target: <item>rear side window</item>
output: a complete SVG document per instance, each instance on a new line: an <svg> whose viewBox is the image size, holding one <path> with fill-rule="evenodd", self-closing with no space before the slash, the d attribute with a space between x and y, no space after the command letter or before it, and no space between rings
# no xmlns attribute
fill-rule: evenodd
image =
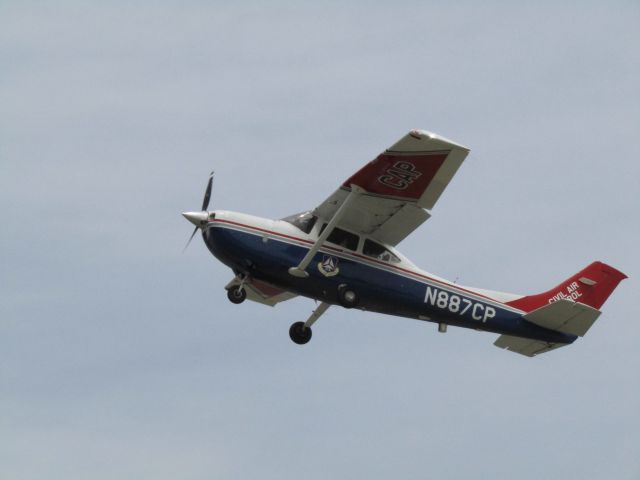
<svg viewBox="0 0 640 480"><path fill-rule="evenodd" d="M395 263L399 263L400 259L386 248L383 246L373 241L366 239L363 246L363 254L383 261Z"/></svg>
<svg viewBox="0 0 640 480"><path fill-rule="evenodd" d="M357 250L359 239L358 235L346 231L336 227L334 227L333 231L328 235L327 241L346 248L354 251ZM320 230L320 235L326 227L325 223Z"/></svg>

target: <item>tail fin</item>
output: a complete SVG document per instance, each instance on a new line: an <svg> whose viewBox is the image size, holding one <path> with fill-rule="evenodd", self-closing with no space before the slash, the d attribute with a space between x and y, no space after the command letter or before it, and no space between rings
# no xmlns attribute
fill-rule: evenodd
<svg viewBox="0 0 640 480"><path fill-rule="evenodd" d="M598 310L621 281L628 276L612 267L601 262L596 261L549 291L535 295L526 296L506 303L511 306L529 312L543 306L561 299L567 299L587 305Z"/></svg>

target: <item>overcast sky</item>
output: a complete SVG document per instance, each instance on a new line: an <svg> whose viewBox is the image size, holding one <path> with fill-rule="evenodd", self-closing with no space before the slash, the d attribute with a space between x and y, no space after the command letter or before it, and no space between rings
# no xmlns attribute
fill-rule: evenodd
<svg viewBox="0 0 640 480"><path fill-rule="evenodd" d="M271 479L576 478L634 480L640 477L639 233L640 9L638 2L551 2L533 7L491 3L359 2L330 4L215 2L4 2L0 6L0 347L0 476L4 479ZM434 131L469 147L472 151L433 211L433 217L400 245L400 250L425 270L473 286L526 294L545 290L597 259L607 262L631 276L611 296L594 328L574 345L531 359L493 347L494 334L452 328L443 336L433 324L332 307L314 327L313 341L301 348L287 336L290 323L306 319L315 304L298 298L272 309L248 302L238 306L228 303L223 287L232 273L208 253L199 237L181 254L192 227L179 214L200 207L208 172L216 169L212 207L277 218L316 206L344 180L413 127Z"/></svg>

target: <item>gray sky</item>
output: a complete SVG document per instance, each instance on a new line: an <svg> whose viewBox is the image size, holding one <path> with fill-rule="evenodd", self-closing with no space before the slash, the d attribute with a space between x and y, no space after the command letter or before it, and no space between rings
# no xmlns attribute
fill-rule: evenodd
<svg viewBox="0 0 640 480"><path fill-rule="evenodd" d="M640 474L640 384L638 275L640 270L638 167L640 6L635 2L546 4L538 7L420 2L308 6L289 3L143 2L3 2L0 6L0 202L4 216L0 247L0 477L9 479L340 478L550 478L637 479ZM300 298L272 309L257 304L230 305L222 288L232 273L210 256L197 237L185 255L180 254L191 228L179 213L200 207L208 171L217 170L212 206L276 218L317 205L347 177L412 128L429 129L471 147L471 153L434 210L433 217L399 248L425 270L475 286L528 294L547 289L598 258L630 275L611 297L595 327L574 345L531 360L493 347L496 335L454 328L443 336L430 324L334 308L317 323L312 343L302 348L288 340L288 326L308 316L314 303Z"/></svg>

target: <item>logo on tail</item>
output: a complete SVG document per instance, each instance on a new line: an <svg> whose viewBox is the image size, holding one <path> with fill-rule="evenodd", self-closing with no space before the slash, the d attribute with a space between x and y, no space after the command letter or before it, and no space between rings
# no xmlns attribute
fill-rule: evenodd
<svg viewBox="0 0 640 480"><path fill-rule="evenodd" d="M548 303L553 303L559 300L565 299L574 301L575 302L579 300L582 295L580 291L578 282L573 282L566 286L566 291L560 291L556 293L550 298L549 297Z"/></svg>

